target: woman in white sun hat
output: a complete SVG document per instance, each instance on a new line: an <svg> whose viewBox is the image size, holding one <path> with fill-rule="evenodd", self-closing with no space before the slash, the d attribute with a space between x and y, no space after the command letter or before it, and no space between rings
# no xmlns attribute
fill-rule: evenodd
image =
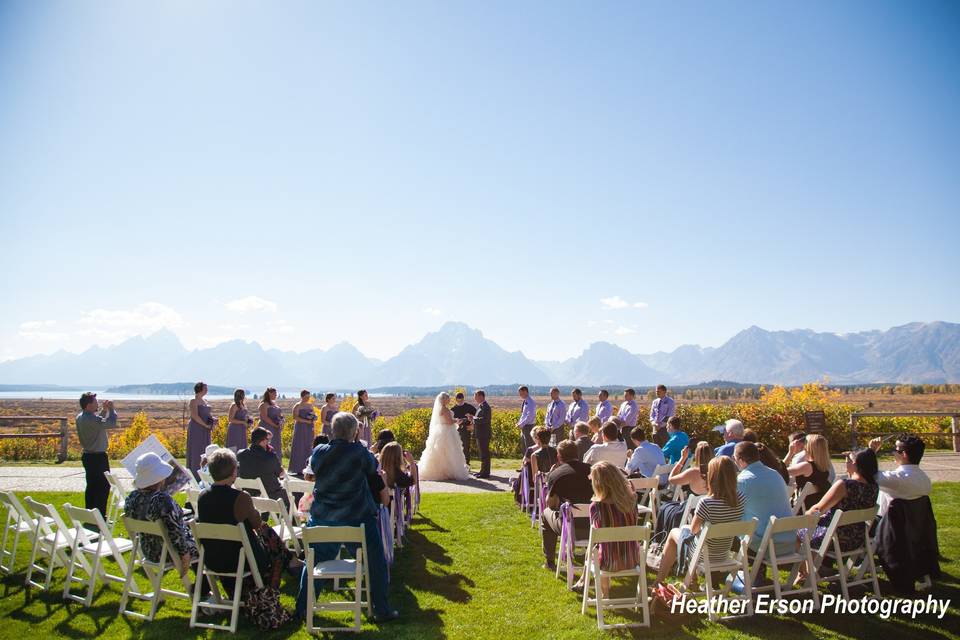
<svg viewBox="0 0 960 640"><path fill-rule="evenodd" d="M180 558L181 566L181 575L185 575L192 563L199 555L197 545L184 519L184 515L180 506L163 488L164 482L174 471L173 467L162 459L155 453L150 452L142 455L135 461L134 490L127 497L124 508L126 515L136 519L161 522L165 529L172 544ZM162 539L157 536L145 535L141 537L141 549L146 557L153 562L159 561L163 545Z"/></svg>

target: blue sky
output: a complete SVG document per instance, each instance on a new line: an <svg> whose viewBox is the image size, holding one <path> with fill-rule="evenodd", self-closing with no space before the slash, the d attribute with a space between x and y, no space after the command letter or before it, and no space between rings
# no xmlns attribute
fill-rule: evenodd
<svg viewBox="0 0 960 640"><path fill-rule="evenodd" d="M716 346L749 325L847 332L929 320L960 321L960 7L953 2L667 3L482 3L0 2L0 269L5 312L0 319L0 359L108 343L168 326L191 348L239 337L295 351L349 341L371 356L387 357L447 320L464 320L505 347L543 360L570 357L600 339L643 353L690 343Z"/></svg>

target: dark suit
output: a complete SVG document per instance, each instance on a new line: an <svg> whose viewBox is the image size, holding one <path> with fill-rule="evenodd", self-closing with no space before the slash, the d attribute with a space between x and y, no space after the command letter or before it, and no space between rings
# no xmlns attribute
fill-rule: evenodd
<svg viewBox="0 0 960 640"><path fill-rule="evenodd" d="M491 427L492 409L485 399L477 408L473 423L474 427L474 436L476 437L481 465L479 476L486 477L490 475L490 441L492 432Z"/></svg>
<svg viewBox="0 0 960 640"><path fill-rule="evenodd" d="M463 424L459 424L457 428L458 433L461 439L465 460L469 465L470 459L470 431L465 421ZM455 419L459 421L469 416L475 415L477 409L469 403L452 406L452 413Z"/></svg>

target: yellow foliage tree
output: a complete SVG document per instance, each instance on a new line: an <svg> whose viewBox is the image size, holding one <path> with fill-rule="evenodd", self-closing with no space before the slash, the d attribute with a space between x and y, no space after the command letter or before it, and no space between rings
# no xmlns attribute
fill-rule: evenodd
<svg viewBox="0 0 960 640"><path fill-rule="evenodd" d="M170 450L170 444L161 433L152 431L146 414L142 411L134 415L128 427L110 437L108 445L108 455L113 459L123 458L150 436L154 434L164 447Z"/></svg>

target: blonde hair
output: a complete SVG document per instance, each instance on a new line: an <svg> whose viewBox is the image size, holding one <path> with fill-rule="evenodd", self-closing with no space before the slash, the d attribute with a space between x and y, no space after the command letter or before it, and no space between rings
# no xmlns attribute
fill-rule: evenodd
<svg viewBox="0 0 960 640"><path fill-rule="evenodd" d="M732 508L736 508L739 502L737 494L737 466L729 456L719 456L712 459L709 463L707 477L707 488L709 496L721 500Z"/></svg>
<svg viewBox="0 0 960 640"><path fill-rule="evenodd" d="M588 420L588 424L592 431L599 431L602 426L602 422L600 418L595 415Z"/></svg>
<svg viewBox="0 0 960 640"><path fill-rule="evenodd" d="M622 512L627 514L635 512L637 508L637 497L628 481L620 470L609 462L601 461L591 467L590 476L594 493L594 501L603 502L614 505Z"/></svg>
<svg viewBox="0 0 960 640"><path fill-rule="evenodd" d="M713 449L707 441L703 440L698 443L693 455L693 466L699 469L701 477L705 480L707 476L708 466L713 457Z"/></svg>
<svg viewBox="0 0 960 640"><path fill-rule="evenodd" d="M395 484L396 472L402 470L403 454L401 445L395 441L387 443L380 452L380 465L386 476L386 483L389 488L394 488Z"/></svg>
<svg viewBox="0 0 960 640"><path fill-rule="evenodd" d="M817 434L807 434L804 448L806 455L806 460L810 462L815 471L821 471L828 470L831 465L829 455L829 451L827 439L823 435Z"/></svg>

